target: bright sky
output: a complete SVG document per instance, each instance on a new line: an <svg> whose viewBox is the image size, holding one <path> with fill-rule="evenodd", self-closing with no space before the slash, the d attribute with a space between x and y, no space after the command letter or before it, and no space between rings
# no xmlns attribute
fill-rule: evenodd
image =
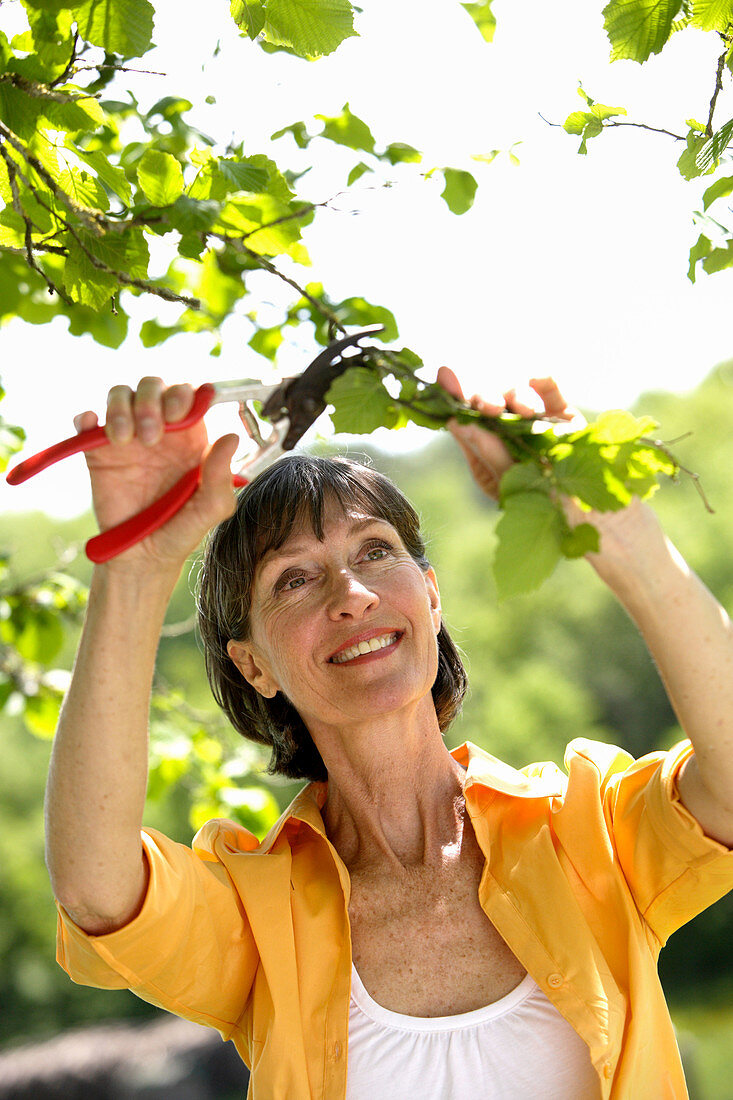
<svg viewBox="0 0 733 1100"><path fill-rule="evenodd" d="M701 277L693 287L686 278L688 249L698 235L691 217L709 180L685 183L674 168L682 146L668 138L625 127L591 141L587 158L576 156L577 140L541 121L561 122L582 104L576 93L578 79L597 101L628 108L630 118L682 132L690 115L705 120L715 77L716 38L687 31L645 67L626 61L610 65L599 3L568 0L558 7L541 0L495 0L498 29L493 44L486 45L456 0L433 0L421 7L393 0L370 0L358 22L362 37L349 40L332 56L311 64L284 56L268 56L236 34L224 3L207 7L206 18L186 22L176 0L160 0L156 20L157 49L145 55L145 67L162 70L168 77L136 77L135 91L144 104L175 91L200 104L188 117L216 137L244 139L246 152L268 151L270 132L316 113L338 114L345 102L370 125L379 145L403 140L425 151L425 165L471 169L481 182L474 209L459 219L440 200L441 181L413 178L388 189L372 187L365 176L353 195L338 198L305 235L314 265L299 278L323 281L334 298L357 294L394 310L404 342L422 355L430 372L446 362L464 379L467 390L491 393L536 374L555 373L573 402L586 408L629 406L645 389L689 390L732 351L729 320L733 271ZM8 325L0 332L0 375L7 392L3 413L29 430L28 454L70 433L72 413L90 407L102 412L108 386L156 373L171 382L263 375L269 365L246 346L246 326L231 324L220 359L209 358L210 338L179 337L157 349L144 350L132 335L116 353L68 334L62 320L48 326ZM55 514L75 514L89 504L82 461L75 459L18 489L0 488L0 506L7 510L44 507ZM324 142L320 162L310 175L309 194L321 200L337 195L359 154L340 155ZM521 165L513 168L504 157L485 167L470 158L517 142ZM317 348L300 344L282 356L285 374L302 368ZM171 318L150 299L134 303L137 317ZM718 123L733 116L731 91L719 99ZM3 4L0 27L19 17L19 4ZM391 433L391 442L416 445L422 438Z"/></svg>

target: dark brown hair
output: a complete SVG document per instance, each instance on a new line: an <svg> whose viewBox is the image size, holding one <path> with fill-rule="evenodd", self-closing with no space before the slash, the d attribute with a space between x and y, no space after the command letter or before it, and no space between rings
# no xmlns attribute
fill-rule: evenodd
<svg viewBox="0 0 733 1100"><path fill-rule="evenodd" d="M403 494L387 477L364 465L340 457L287 456L258 476L240 495L236 512L213 531L207 543L198 586L199 627L204 646L207 674L215 698L237 730L247 738L272 748L269 772L295 778L326 780L326 768L307 728L294 707L280 691L274 698L263 698L241 675L227 653L227 643L232 639L244 641L250 637L251 598L256 568L265 554L282 546L293 531L308 525L320 541L324 536L324 512L327 504L335 500L345 511L355 507L394 526L408 552L424 572L429 568L417 513ZM446 730L459 712L468 684L460 656L443 624L437 637L439 662L432 693L441 732Z"/></svg>

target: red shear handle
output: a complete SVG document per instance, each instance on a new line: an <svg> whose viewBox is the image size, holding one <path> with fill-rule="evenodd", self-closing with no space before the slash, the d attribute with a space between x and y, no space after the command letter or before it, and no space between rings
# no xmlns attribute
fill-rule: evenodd
<svg viewBox="0 0 733 1100"><path fill-rule="evenodd" d="M145 509L122 523L88 540L86 547L87 558L96 563L103 563L118 555L162 526L192 497L198 486L201 474L200 465L191 469L162 496Z"/></svg>
<svg viewBox="0 0 733 1100"><path fill-rule="evenodd" d="M92 562L102 563L111 559L137 543L162 526L185 505L197 490L201 475L201 465L188 470L165 494L142 511L120 524L88 540L86 547L86 555ZM243 476L233 474L233 485L237 488L243 487L249 483Z"/></svg>
<svg viewBox="0 0 733 1100"><path fill-rule="evenodd" d="M21 484L49 466L71 455L95 449L109 442L103 426L99 426L62 441L36 454L25 460L11 470L6 477L7 483L11 485Z"/></svg>
<svg viewBox="0 0 733 1100"><path fill-rule="evenodd" d="M95 449L109 442L104 427L100 426L93 429L77 434L50 447L25 460L8 473L6 480L11 485L20 484L55 463L70 455ZM165 424L165 432L182 430L189 427L203 417L211 405L216 393L215 387L210 383L205 383L197 389L191 409L183 419Z"/></svg>

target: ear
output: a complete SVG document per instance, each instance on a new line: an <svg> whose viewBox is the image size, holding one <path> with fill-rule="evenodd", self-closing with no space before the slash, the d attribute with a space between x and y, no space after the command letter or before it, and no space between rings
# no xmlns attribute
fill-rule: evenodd
<svg viewBox="0 0 733 1100"><path fill-rule="evenodd" d="M259 655L253 643L231 640L227 644L227 651L230 658L245 679L258 693L267 698L273 698L279 689L277 684L263 657Z"/></svg>
<svg viewBox="0 0 733 1100"><path fill-rule="evenodd" d="M431 615L436 636L440 629L442 621L442 611L439 591L436 574L434 570L431 566L424 575L425 583L429 601Z"/></svg>

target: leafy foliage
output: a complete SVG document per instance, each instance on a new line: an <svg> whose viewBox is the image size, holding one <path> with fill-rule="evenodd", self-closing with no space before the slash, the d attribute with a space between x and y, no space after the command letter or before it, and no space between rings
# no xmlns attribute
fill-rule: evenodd
<svg viewBox="0 0 733 1100"><path fill-rule="evenodd" d="M414 371L422 364L414 353L405 348L400 352L366 352L359 366L351 367L334 382L327 397L334 407L332 418L336 431L363 434L381 427L400 428L410 421L433 429L445 426L453 417L460 423L476 423L500 437L516 462L502 478L499 501L503 515L497 527L498 544L494 561L494 574L500 599L533 591L551 574L562 557L573 558L598 549L598 535L591 522L570 528L562 503L564 497L574 498L584 510L618 511L636 497L647 499L658 489L660 476L676 477L680 467L666 446L648 435L658 426L649 416L638 419L624 411L606 412L584 429L563 435L562 426L509 414L488 418L445 392L439 385L422 382Z"/></svg>
<svg viewBox="0 0 733 1100"><path fill-rule="evenodd" d="M674 36L688 29L715 35L721 44L707 120L687 119L687 133L678 133L673 122L670 128L618 117L628 114L625 108L611 108L590 99L581 86L580 93L590 109L572 112L562 125L566 132L582 137L578 152L586 155L588 139L596 137L606 128L629 125L674 138L685 146L677 162L679 173L688 181L715 172L729 161L733 142L733 118L715 129L714 122L719 97L733 70L733 0L610 0L603 10L604 24L611 45L610 60L629 59L642 64L663 50ZM688 276L694 283L699 262L707 274L733 266L733 231L709 215L704 219L696 219L712 226L720 240L720 246L713 248L708 236L701 235L690 250ZM727 186L728 177L723 176L705 192L705 209L731 194Z"/></svg>

